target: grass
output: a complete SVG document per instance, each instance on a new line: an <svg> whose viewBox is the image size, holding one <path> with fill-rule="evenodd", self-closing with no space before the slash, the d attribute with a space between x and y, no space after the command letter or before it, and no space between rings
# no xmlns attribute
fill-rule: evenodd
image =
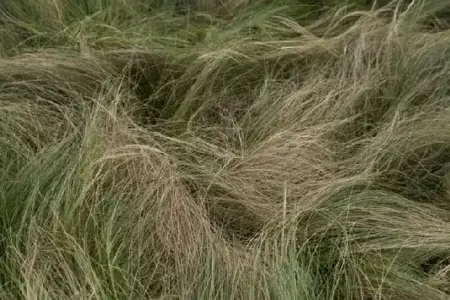
<svg viewBox="0 0 450 300"><path fill-rule="evenodd" d="M0 1L0 299L295 299L302 300L355 299L394 300L450 299L450 5L445 1L276 1L159 1L137 0L67 1L58 0Z"/></svg>

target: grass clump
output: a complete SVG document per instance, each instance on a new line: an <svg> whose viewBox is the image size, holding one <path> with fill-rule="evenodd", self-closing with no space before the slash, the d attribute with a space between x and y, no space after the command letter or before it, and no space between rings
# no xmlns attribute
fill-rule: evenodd
<svg viewBox="0 0 450 300"><path fill-rule="evenodd" d="M450 295L450 64L450 5L440 1L346 2L272 1L151 1L129 0L79 1L0 1L0 299L291 299L310 300L333 299L448 299Z"/></svg>

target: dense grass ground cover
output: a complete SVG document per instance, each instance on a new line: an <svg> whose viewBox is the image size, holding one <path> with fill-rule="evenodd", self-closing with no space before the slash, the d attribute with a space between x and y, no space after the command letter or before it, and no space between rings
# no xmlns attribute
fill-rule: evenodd
<svg viewBox="0 0 450 300"><path fill-rule="evenodd" d="M356 1L161 1L136 0L0 0L0 299L288 299L310 300L333 299L425 300L450 299L450 2L438 0L382 2Z"/></svg>

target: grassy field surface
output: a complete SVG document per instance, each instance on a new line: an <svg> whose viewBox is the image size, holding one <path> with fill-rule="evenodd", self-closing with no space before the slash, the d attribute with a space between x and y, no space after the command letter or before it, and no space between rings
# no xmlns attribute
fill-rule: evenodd
<svg viewBox="0 0 450 300"><path fill-rule="evenodd" d="M127 0L0 0L0 299L48 300L80 299L279 300L450 300L450 2L441 0L379 1L298 0L294 1L211 0L173 1Z"/></svg>

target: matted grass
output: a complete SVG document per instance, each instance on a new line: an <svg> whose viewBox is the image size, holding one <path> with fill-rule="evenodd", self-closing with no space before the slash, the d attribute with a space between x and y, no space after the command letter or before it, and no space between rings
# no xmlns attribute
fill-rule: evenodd
<svg viewBox="0 0 450 300"><path fill-rule="evenodd" d="M450 298L450 3L436 0L380 2L360 1L158 1L136 0L69 1L57 0L0 1L0 299L297 299L301 300L356 299L429 300Z"/></svg>

